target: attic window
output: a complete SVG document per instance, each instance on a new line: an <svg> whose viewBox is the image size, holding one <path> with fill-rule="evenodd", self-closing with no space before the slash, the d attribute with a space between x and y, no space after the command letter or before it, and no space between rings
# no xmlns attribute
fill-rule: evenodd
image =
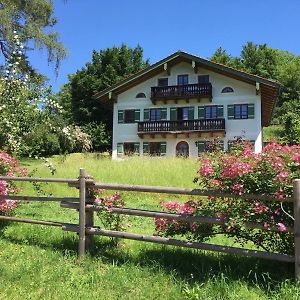
<svg viewBox="0 0 300 300"><path fill-rule="evenodd" d="M146 97L145 93L138 93L136 96L136 98L146 98Z"/></svg>
<svg viewBox="0 0 300 300"><path fill-rule="evenodd" d="M230 93L234 92L233 88L231 87L225 87L223 88L221 93Z"/></svg>

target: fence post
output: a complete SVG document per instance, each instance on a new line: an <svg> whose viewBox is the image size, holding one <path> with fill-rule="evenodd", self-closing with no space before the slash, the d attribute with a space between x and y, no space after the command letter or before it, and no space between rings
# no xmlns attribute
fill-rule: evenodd
<svg viewBox="0 0 300 300"><path fill-rule="evenodd" d="M92 210L88 211L86 211L86 227L93 227L94 225L94 211ZM89 252L93 248L94 240L94 235L92 234L88 234L86 237L85 247ZM87 197L90 200L86 201L86 202L90 204L94 204L94 193L91 187L87 187L86 191ZM93 177L89 176L87 176L88 179L92 179L93 181Z"/></svg>
<svg viewBox="0 0 300 300"><path fill-rule="evenodd" d="M296 281L300 281L300 179L296 179L295 181L294 179L293 190L294 210L294 240L295 248L294 252L295 258L295 279Z"/></svg>
<svg viewBox="0 0 300 300"><path fill-rule="evenodd" d="M80 167L79 184L79 196L80 200L79 207L79 257L83 258L85 255L85 231L86 219L85 212L86 192L86 174L84 169Z"/></svg>

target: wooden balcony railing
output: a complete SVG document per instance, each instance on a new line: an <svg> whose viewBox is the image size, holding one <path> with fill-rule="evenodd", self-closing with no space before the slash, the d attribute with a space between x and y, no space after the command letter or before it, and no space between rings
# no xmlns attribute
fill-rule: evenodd
<svg viewBox="0 0 300 300"><path fill-rule="evenodd" d="M194 120L172 121L154 121L138 122L138 133L142 133L169 132L189 132L196 131L194 132L201 131L205 132L214 131L225 131L225 118L219 118L217 119L208 119Z"/></svg>
<svg viewBox="0 0 300 300"><path fill-rule="evenodd" d="M151 87L151 100L154 101L158 100L183 99L196 98L207 97L212 98L212 87L211 83L203 83L201 84L193 84L181 85L167 86L163 86Z"/></svg>

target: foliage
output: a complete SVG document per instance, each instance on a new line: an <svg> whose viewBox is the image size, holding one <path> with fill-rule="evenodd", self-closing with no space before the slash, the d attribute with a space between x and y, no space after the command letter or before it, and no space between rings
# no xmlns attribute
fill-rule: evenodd
<svg viewBox="0 0 300 300"><path fill-rule="evenodd" d="M218 48L212 56L211 60L260 76L273 80L278 81L282 86L274 115L273 122L275 124L280 124L280 117L289 111L293 111L293 109L300 101L300 57L289 52L277 49L274 49L264 44L257 45L252 42L247 42L243 47L239 57L233 57L222 48ZM287 107L283 107L285 103L290 103L291 110L287 110Z"/></svg>
<svg viewBox="0 0 300 300"><path fill-rule="evenodd" d="M91 141L93 150L96 151L104 151L110 148L110 144L111 140L110 136L107 132L105 124L101 123L91 122L82 126L82 130L90 136Z"/></svg>
<svg viewBox="0 0 300 300"><path fill-rule="evenodd" d="M25 298L34 300L43 299L99 299L99 298L132 300L143 299L205 299L209 300L222 299L299 299L300 290L293 280L294 272L293 264L219 253L167 246L126 240L122 240L122 247L112 247L106 237L95 237L94 250L84 261L78 262L78 237L75 233L63 231L56 227L31 225L20 223L11 223L1 232L0 245L0 260L1 269L0 276L2 298L20 300ZM80 167L84 167L97 181L170 186L194 187L192 180L195 175L196 159L154 158L136 157L120 162L105 158L97 159L93 153L84 154L76 153L65 156L56 156L48 159L57 166L56 176L62 178L77 178ZM63 209L56 203L31 202L19 206L15 213L19 217L46 220L54 220L66 223L78 223L78 211L67 209ZM174 200L174 195L166 195L143 193L122 192L122 196L127 206L153 210L158 210L158 203L164 199ZM153 222L151 218L128 217L133 226L129 231L149 235L153 234ZM54 195L60 197L77 197L79 191L64 184L49 183L45 188ZM29 169L37 168L36 176L48 178L48 171L39 160L22 159L22 164L26 164ZM215 236L209 242L234 246L233 239L226 239L222 236ZM35 195L32 186L25 184L23 195ZM187 198L177 196L183 201Z"/></svg>
<svg viewBox="0 0 300 300"><path fill-rule="evenodd" d="M16 155L49 155L77 151L87 151L91 149L91 144L89 135L85 133L77 126L71 125L67 125L63 119L62 108L52 96L50 88L42 87L31 80L31 77L22 73L19 62L20 62L23 48L18 35L15 32L15 55L7 61L6 68L5 77L0 78L0 108L2 117L0 121L0 148L4 148Z"/></svg>
<svg viewBox="0 0 300 300"><path fill-rule="evenodd" d="M28 0L24 1L16 0L0 0L0 53L2 53L7 60L14 54L15 32L17 30L19 34L21 43L25 45L25 50L32 49L46 49L48 54L48 62L54 62L57 69L61 60L66 56L66 51L59 39L59 34L51 29L57 24L57 19L53 15L53 2L46 0ZM21 69L26 72L36 73L33 69L26 58L25 54L22 54Z"/></svg>
<svg viewBox="0 0 300 300"><path fill-rule="evenodd" d="M21 167L19 161L13 157L3 151L0 151L0 176L24 176L27 174L27 170ZM0 199L0 215L11 213L12 210L17 207L18 202L13 200L7 199ZM20 191L20 189L16 187L13 183L5 181L0 181L0 195L5 196L9 194L11 195L16 193Z"/></svg>
<svg viewBox="0 0 300 300"><path fill-rule="evenodd" d="M127 47L124 43L119 47L107 48L98 52L94 50L92 54L92 61L87 63L85 67L78 71L74 74L69 76L69 83L65 84L55 98L65 110L68 118L72 119L77 125L86 125L89 123L99 124L100 128L103 123L106 127L106 135L110 137L112 129L112 110L108 105L104 105L94 98L95 92L99 92L119 81L135 73L149 65L149 60L143 61L143 50L139 45L134 48Z"/></svg>
<svg viewBox="0 0 300 300"><path fill-rule="evenodd" d="M286 230L293 225L293 208L292 203L279 203L292 194L292 181L300 176L300 146L282 146L275 143L271 143L265 147L262 153L254 154L251 149L251 145L239 143L233 148L232 153L209 153L202 156L200 160L199 176L195 180L202 188L235 195L235 197L212 197L207 201L190 201L183 204L176 202L168 202L161 205L168 211L191 215L201 215L225 221L225 225L210 225L200 226L196 223L190 224L181 221L156 219L156 229L159 235L173 236L177 234L186 235L198 240L202 240L214 234L222 233L234 237L240 242L245 243L251 240L255 245L270 251L277 251L287 253L293 253L293 235ZM272 195L279 201L265 202L258 200L244 200L237 197L245 194L261 194ZM252 229L246 226L246 222L254 222L263 225L264 230Z"/></svg>
<svg viewBox="0 0 300 300"><path fill-rule="evenodd" d="M121 198L120 194L116 193L112 195L102 195L105 190L95 190L96 197L94 203L102 209L97 212L97 214L104 229L107 229L115 231L121 231L125 229L125 225L124 222L126 218L124 215L112 213L112 208L114 207L123 208L125 204ZM118 245L118 239L111 238L111 240L114 244Z"/></svg>

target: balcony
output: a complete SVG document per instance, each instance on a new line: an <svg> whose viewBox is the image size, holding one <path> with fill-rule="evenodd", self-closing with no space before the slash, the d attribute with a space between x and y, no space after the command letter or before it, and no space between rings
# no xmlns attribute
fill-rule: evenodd
<svg viewBox="0 0 300 300"><path fill-rule="evenodd" d="M162 100L166 102L168 100L174 100L176 101L180 99L187 100L187 101L192 98L195 98L199 100L202 98L207 98L212 99L212 87L211 83L202 83L200 84L191 84L181 85L167 86L163 86L151 87L151 100L155 105L157 100Z"/></svg>
<svg viewBox="0 0 300 300"><path fill-rule="evenodd" d="M172 121L154 121L138 122L138 133L139 137L143 138L145 134L153 135L157 134L164 135L169 134L173 135L182 134L188 134L195 133L199 136L201 136L201 133L208 132L213 136L213 133L220 133L225 134L225 118L219 118L217 119L208 119L194 120Z"/></svg>

